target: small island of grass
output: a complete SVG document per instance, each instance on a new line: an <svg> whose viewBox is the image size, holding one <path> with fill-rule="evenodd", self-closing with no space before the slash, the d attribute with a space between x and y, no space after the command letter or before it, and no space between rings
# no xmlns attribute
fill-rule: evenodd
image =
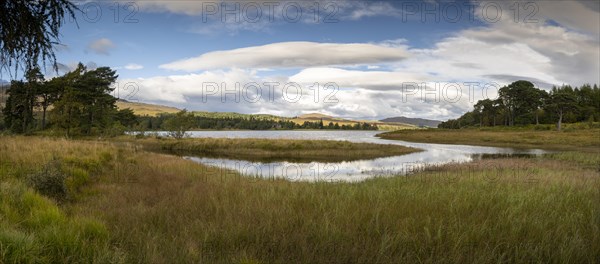
<svg viewBox="0 0 600 264"><path fill-rule="evenodd" d="M212 157L249 160L254 161L280 161L311 162L315 161L326 162L335 162L370 159L408 154L420 151L419 149L396 145L387 145L368 143L355 143L347 141L315 140L300 140L280 139L276 140L245 138L232 139L224 138L188 138L179 140L167 138L159 139L147 138L136 141L143 145L147 150L168 152L186 155L198 155Z"/></svg>

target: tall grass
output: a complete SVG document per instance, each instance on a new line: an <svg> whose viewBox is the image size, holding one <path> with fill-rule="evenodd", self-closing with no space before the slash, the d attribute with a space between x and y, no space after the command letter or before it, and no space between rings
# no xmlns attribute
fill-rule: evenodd
<svg viewBox="0 0 600 264"><path fill-rule="evenodd" d="M524 148L538 148L562 150L580 150L596 152L600 152L600 128L566 130L561 132L550 130L541 131L523 128L510 128L496 127L498 128L466 129L456 129L452 130L444 129L405 130L383 133L377 136L386 139L391 139L420 142L455 144L466 144L490 146Z"/></svg>
<svg viewBox="0 0 600 264"><path fill-rule="evenodd" d="M580 165L594 162L597 158L588 152L529 159L508 158L432 168L407 177L379 178L357 183L307 183L249 178L230 171L217 172L202 165L172 156L142 151L134 145L123 143L116 144L15 137L1 137L0 144L1 153L12 153L8 159L11 163L30 164L30 160L41 159L44 165L54 159L88 172L89 180L76 191L75 197L61 203L43 197L25 183L25 175L3 169L0 207L0 259L4 262L86 262L173 263L488 263L596 263L600 256L600 176L595 169Z"/></svg>
<svg viewBox="0 0 600 264"><path fill-rule="evenodd" d="M346 141L316 140L300 140L278 139L277 140L244 138L239 139L217 138L192 138L177 140L168 138L162 139L147 138L133 142L144 145L148 150L160 150L185 154L250 160L255 161L267 160L272 161L295 161L299 162L326 161L330 162L369 159L406 154L419 151L418 149L395 145L386 145L366 143L353 143ZM126 136L125 140L130 139Z"/></svg>
<svg viewBox="0 0 600 264"><path fill-rule="evenodd" d="M164 155L145 153L137 157L139 182L127 185L107 182L98 188L103 195L80 208L105 220L132 262L151 262L224 263L239 262L262 263L417 263L479 263L500 262L523 263L594 263L600 256L600 249L594 246L600 243L600 183L597 171L554 158L486 160L471 164L446 166L407 177L381 178L359 183L292 183L280 180L249 179L232 172L209 174L203 166Z"/></svg>
<svg viewBox="0 0 600 264"><path fill-rule="evenodd" d="M116 149L91 143L16 137L1 137L0 142L0 234L0 263L107 263L124 261L123 253L111 245L109 238L109 232L104 224L92 218L70 215L58 206L75 200L82 194L81 190L87 183L91 174L99 170L106 158L98 158L97 153L110 153ZM63 162L59 165L55 160L59 158Z"/></svg>

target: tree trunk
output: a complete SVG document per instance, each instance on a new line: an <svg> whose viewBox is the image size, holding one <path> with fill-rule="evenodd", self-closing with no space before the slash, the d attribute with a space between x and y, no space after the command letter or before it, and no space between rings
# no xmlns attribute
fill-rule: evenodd
<svg viewBox="0 0 600 264"><path fill-rule="evenodd" d="M537 125L539 125L539 112L536 110L535 114L536 124Z"/></svg>
<svg viewBox="0 0 600 264"><path fill-rule="evenodd" d="M47 105L45 104L41 107L43 108L42 123L42 130L46 129L45 128L46 122L46 115Z"/></svg>
<svg viewBox="0 0 600 264"><path fill-rule="evenodd" d="M68 111L67 126L67 128L66 133L67 137L68 139L70 135L71 119L71 110L69 107Z"/></svg>
<svg viewBox="0 0 600 264"><path fill-rule="evenodd" d="M515 117L514 112L511 112L510 117L510 124L508 125L513 126L514 126L514 121Z"/></svg>
<svg viewBox="0 0 600 264"><path fill-rule="evenodd" d="M560 131L561 131L561 130L563 115L562 110L559 114L559 117L557 125L557 130Z"/></svg>

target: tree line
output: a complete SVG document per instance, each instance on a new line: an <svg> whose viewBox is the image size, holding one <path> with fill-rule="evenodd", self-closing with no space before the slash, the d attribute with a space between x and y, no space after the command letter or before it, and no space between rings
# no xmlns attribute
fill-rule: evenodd
<svg viewBox="0 0 600 264"><path fill-rule="evenodd" d="M4 119L3 127L13 133L26 134L51 128L54 132L63 133L68 137L82 135L112 135L119 134L137 123L137 118L131 109L118 110L115 104L117 99L110 94L115 90L111 86L117 78L116 72L108 67L101 67L94 69L87 69L81 62L76 69L61 76L46 80L38 67L27 70L24 81L11 81L10 87L6 91L7 98L2 112Z"/></svg>
<svg viewBox="0 0 600 264"><path fill-rule="evenodd" d="M498 98L494 100L488 99L480 100L474 105L474 109L458 118L449 120L440 124L438 128L457 129L466 127L509 126L538 124L556 124L557 130L561 130L563 123L600 121L600 90L597 85L592 86L587 84L575 88L569 85L554 86L549 92L536 88L532 82L520 80L503 87L498 91Z"/></svg>
<svg viewBox="0 0 600 264"><path fill-rule="evenodd" d="M322 120L312 122L307 120L301 124L296 123L290 120L280 119L272 119L248 117L224 117L220 118L199 116L185 110L172 114L165 113L154 116L137 116L138 124L135 130L144 131L168 131L175 137L183 136L186 131L196 129L233 130L237 129L246 130L266 130L279 129L284 130L301 129L364 130L378 130L378 125L358 122L353 124L342 124L331 122L326 123Z"/></svg>
<svg viewBox="0 0 600 264"><path fill-rule="evenodd" d="M5 92L6 99L4 107L1 112L3 117L0 123L0 129L9 131L16 134L28 134L46 130L69 137L76 136L113 136L122 134L128 130L146 131L151 130L161 130L173 132L173 136L178 137L188 130L197 129L213 129L217 130L230 129L264 130L275 129L332 129L355 130L377 130L377 125L366 123L357 123L349 125L330 122L326 124L321 120L313 122L308 121L300 124L284 119L277 119L234 117L228 117L220 118L197 116L190 112L184 111L174 114L161 114L155 117L147 116L136 116L130 108L117 110L116 103L117 99L112 94L114 90L112 85L118 77L115 71L107 67L101 67L94 69L89 69L80 63L76 69L61 76L47 80L37 66L25 72L24 80L11 81L9 88Z"/></svg>

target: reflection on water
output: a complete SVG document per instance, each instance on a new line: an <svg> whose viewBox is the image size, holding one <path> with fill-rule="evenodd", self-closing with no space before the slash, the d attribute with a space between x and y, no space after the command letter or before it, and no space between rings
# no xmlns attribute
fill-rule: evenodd
<svg viewBox="0 0 600 264"><path fill-rule="evenodd" d="M353 142L364 142L368 143L401 145L423 149L424 151L405 155L365 160L332 163L322 162L301 163L293 162L255 162L239 160L199 157L184 157L196 162L224 169L234 170L246 175L269 178L283 178L294 181L360 181L368 178L398 175L405 175L428 166L468 162L477 159L517 156L524 157L537 156L546 152L538 149L521 149L439 144L416 143L392 140L386 140L375 137L378 131L307 131L295 130L293 131L201 131L191 132L191 137L234 138L304 139L325 140L345 140Z"/></svg>

